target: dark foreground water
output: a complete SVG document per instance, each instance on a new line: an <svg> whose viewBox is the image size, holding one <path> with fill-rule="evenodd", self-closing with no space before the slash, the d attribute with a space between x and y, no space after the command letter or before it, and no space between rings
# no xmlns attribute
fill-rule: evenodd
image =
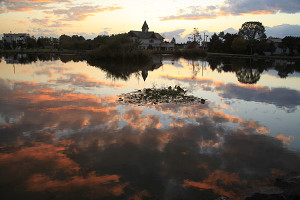
<svg viewBox="0 0 300 200"><path fill-rule="evenodd" d="M61 60L56 57L43 56L29 60L26 55L2 58L0 68L0 199L205 199L216 199L221 196L226 196L232 199L240 199L264 186L272 186L277 178L299 175L300 163L299 153L300 145L300 69L299 63L293 61L277 60L264 61L239 59L226 59L222 60L214 58L192 61L168 58L156 59L150 66L143 66L141 71L116 65L112 71L109 64L92 64L75 57L62 56ZM175 84L188 90L187 94L207 100L203 102L165 103L156 102L140 103L133 100L127 103L119 99L119 95L149 88L174 88Z"/></svg>

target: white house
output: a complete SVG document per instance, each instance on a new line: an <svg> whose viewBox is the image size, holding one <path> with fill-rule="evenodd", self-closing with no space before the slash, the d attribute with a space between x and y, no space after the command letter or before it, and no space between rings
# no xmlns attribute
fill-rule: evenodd
<svg viewBox="0 0 300 200"><path fill-rule="evenodd" d="M4 43L13 43L15 41L16 43L20 42L25 43L26 41L26 37L29 37L29 34L25 33L5 33L4 32L3 37L2 39Z"/></svg>
<svg viewBox="0 0 300 200"><path fill-rule="evenodd" d="M145 21L142 27L142 31L131 31L128 33L133 41L140 41L139 48L144 49L164 50L174 50L175 45L175 41L170 43L164 41L164 37L163 37L158 33L151 31L149 31L149 28L146 21Z"/></svg>
<svg viewBox="0 0 300 200"><path fill-rule="evenodd" d="M284 54L284 50L281 48L280 47L281 42L282 44L282 39L278 38L270 38L266 41L269 43L273 42L273 43L275 47L275 51L272 53L275 55L279 55Z"/></svg>

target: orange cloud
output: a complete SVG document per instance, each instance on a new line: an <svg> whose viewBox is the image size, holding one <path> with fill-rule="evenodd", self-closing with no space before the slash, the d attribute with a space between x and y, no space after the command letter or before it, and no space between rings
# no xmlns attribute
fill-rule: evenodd
<svg viewBox="0 0 300 200"><path fill-rule="evenodd" d="M56 15L64 17L60 20L65 21L82 21L86 19L87 17L92 16L96 13L99 13L109 11L113 11L123 9L123 7L117 6L104 7L96 6L85 5L83 6L76 6L66 9L61 9L53 10L53 14Z"/></svg>
<svg viewBox="0 0 300 200"><path fill-rule="evenodd" d="M210 189L214 191L216 193L230 198L231 199L240 199L241 197L241 190L237 189L235 189L234 185L242 185L246 183L246 181L241 181L237 173L230 173L225 171L219 170L215 171L209 175L209 177L201 182L197 182L188 180L184 180L183 188L184 187L193 187L197 188L201 190L206 189ZM231 190L227 188L230 184L231 187L232 185Z"/></svg>
<svg viewBox="0 0 300 200"><path fill-rule="evenodd" d="M274 11L260 10L254 10L256 11L251 11L247 13L242 13L241 16L246 15L265 15L274 14L275 12Z"/></svg>
<svg viewBox="0 0 300 200"><path fill-rule="evenodd" d="M20 24L26 24L30 22L24 20L20 20L15 23ZM24 69L24 71L25 71L25 70ZM27 69L27 71L28 71L28 70Z"/></svg>
<svg viewBox="0 0 300 200"><path fill-rule="evenodd" d="M75 162L66 156L64 153L67 147L48 144L34 144L37 146L29 147L23 147L22 149L12 153L1 153L0 156L1 169L7 171L3 180L8 180L17 178L24 181L17 183L25 186L29 192L58 192L62 194L70 195L74 192L82 190L88 194L88 195L101 197L110 195L119 196L124 193L124 189L129 183L120 183L118 175L107 175L99 176L93 171L87 174L87 176L79 176L81 167ZM49 175L54 175L57 173L63 173L69 175L64 179L56 179ZM66 142L60 143L68 146L74 142ZM41 173L46 169L47 171L47 175ZM22 170L22 174L18 172Z"/></svg>
<svg viewBox="0 0 300 200"><path fill-rule="evenodd" d="M55 112L71 110L76 110L89 111L103 113L108 114L116 109L116 107L104 108L97 108L90 106L81 106L71 105L67 105L69 106L64 106L53 108L48 108L42 109L43 111L50 112Z"/></svg>
<svg viewBox="0 0 300 200"><path fill-rule="evenodd" d="M233 85L240 87L248 89L259 90L270 91L269 88L268 88L264 86L257 85L251 84L236 83Z"/></svg>
<svg viewBox="0 0 300 200"><path fill-rule="evenodd" d="M30 177L27 181L27 187L29 191L37 192L41 192L48 191L56 192L60 191L61 192L66 193L78 190L85 188L89 191L88 194L90 196L98 195L96 196L107 196L111 195L115 196L119 196L124 193L123 189L128 185L128 183L122 184L117 184L116 186L111 186L111 182L118 183L120 177L116 175L97 176L94 171L92 172L85 178L77 176L73 176L71 180L53 180L46 176L41 174L36 174Z"/></svg>
<svg viewBox="0 0 300 200"><path fill-rule="evenodd" d="M20 163L27 162L27 160L33 160L38 162L41 164L51 163L52 166L57 170L59 169L71 174L78 171L80 167L79 166L79 165L70 159L64 154L62 153L65 148L66 147L57 147L53 145L47 144L39 144L39 145L32 147L26 147L14 153L6 154L0 154L0 159L1 163L5 163L9 164L16 163ZM21 166L15 165L15 166L11 168L12 171L16 170ZM28 169L23 168L24 172L30 169Z"/></svg>
<svg viewBox="0 0 300 200"><path fill-rule="evenodd" d="M288 137L282 134L280 134L275 137L280 140L284 143L286 144L290 144L294 138L294 136L290 136Z"/></svg>
<svg viewBox="0 0 300 200"><path fill-rule="evenodd" d="M128 198L128 200L143 200L144 198L142 197L150 197L151 196L147 190L145 190L138 192L138 193L133 195Z"/></svg>
<svg viewBox="0 0 300 200"><path fill-rule="evenodd" d="M31 11L34 9L30 8L20 8L16 9L13 9L9 11L16 12L24 12Z"/></svg>

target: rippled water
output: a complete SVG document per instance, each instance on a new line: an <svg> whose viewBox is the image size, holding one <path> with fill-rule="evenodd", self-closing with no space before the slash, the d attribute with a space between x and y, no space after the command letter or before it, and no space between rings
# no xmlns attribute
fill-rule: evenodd
<svg viewBox="0 0 300 200"><path fill-rule="evenodd" d="M3 57L0 64L0 175L1 195L8 199L213 199L224 195L232 199L239 199L259 187L272 185L276 178L291 175L299 175L300 163L299 155L300 143L300 68L297 62L280 60L256 61L241 59L225 59L191 60L167 58L156 58L151 65L141 67L142 71L131 69L110 71L106 64L95 65L76 57L72 59L68 57L26 60L25 55L17 57ZM206 99L205 103L185 104L164 103L139 105L119 103L119 95L147 88L165 88L179 86L188 90L188 95Z"/></svg>

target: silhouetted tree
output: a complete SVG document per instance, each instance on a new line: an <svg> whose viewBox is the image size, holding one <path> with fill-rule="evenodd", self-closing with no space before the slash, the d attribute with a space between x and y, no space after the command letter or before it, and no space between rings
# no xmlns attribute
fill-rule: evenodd
<svg viewBox="0 0 300 200"><path fill-rule="evenodd" d="M208 44L208 51L213 52L221 52L221 50L222 42L219 36L215 33L211 36L210 41Z"/></svg>
<svg viewBox="0 0 300 200"><path fill-rule="evenodd" d="M37 39L37 47L42 48L44 48L48 46L53 46L52 43L52 39L47 37L42 37L44 36L40 37Z"/></svg>
<svg viewBox="0 0 300 200"><path fill-rule="evenodd" d="M222 50L224 52L232 53L233 52L232 47L232 43L234 39L238 37L238 35L236 34L225 33L227 34L223 35L222 39L223 37L223 41Z"/></svg>
<svg viewBox="0 0 300 200"><path fill-rule="evenodd" d="M37 42L34 36L30 37L26 37L26 41L27 49L33 49L37 47Z"/></svg>
<svg viewBox="0 0 300 200"><path fill-rule="evenodd" d="M262 24L261 22L245 22L239 30L238 34L246 40L249 41L250 49L251 51L251 55L253 52L253 48L255 41L260 41L266 38L265 32L265 28Z"/></svg>
<svg viewBox="0 0 300 200"><path fill-rule="evenodd" d="M188 38L190 42L195 42L199 44L200 44L201 40L202 40L199 30L196 28L195 27L193 31Z"/></svg>
<svg viewBox="0 0 300 200"><path fill-rule="evenodd" d="M72 39L71 37L64 34L65 35L61 35L59 38L59 42L60 48L67 49L72 49Z"/></svg>
<svg viewBox="0 0 300 200"><path fill-rule="evenodd" d="M109 38L109 36L107 35L99 35L95 38L94 38L93 42L94 44L94 48L96 48L100 46L101 45L106 44Z"/></svg>

